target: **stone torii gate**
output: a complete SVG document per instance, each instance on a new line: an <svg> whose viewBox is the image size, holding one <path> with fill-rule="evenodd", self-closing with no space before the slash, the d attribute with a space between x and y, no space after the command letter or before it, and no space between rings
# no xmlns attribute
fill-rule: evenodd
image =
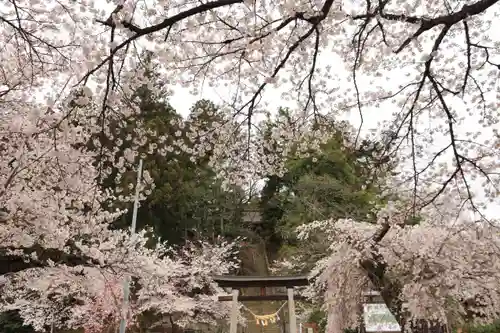
<svg viewBox="0 0 500 333"><path fill-rule="evenodd" d="M297 328L295 308L294 300L303 300L303 297L297 296L294 297L294 287L305 286L309 284L307 276L219 276L215 276L214 280L221 288L230 288L233 294L229 296L219 296L218 301L232 301L232 306L230 322L230 333L237 333L237 325L238 301L275 301L284 300L288 301L289 323L289 333L297 333ZM241 288L253 288L253 287L261 288L261 295L243 296L238 295ZM287 290L287 294L280 294L268 295L265 291L265 287L285 287Z"/></svg>

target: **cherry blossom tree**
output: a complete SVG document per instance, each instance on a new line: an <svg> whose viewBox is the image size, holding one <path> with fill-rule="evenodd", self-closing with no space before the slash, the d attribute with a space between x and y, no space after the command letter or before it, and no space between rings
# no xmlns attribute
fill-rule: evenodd
<svg viewBox="0 0 500 333"><path fill-rule="evenodd" d="M111 264L107 267L54 265L46 268L33 268L8 276L2 287L2 293L0 310L18 310L25 323L39 329L54 324L55 327L72 329L83 328L87 332L101 332L105 328L116 328L122 315L123 281L129 272L122 263ZM167 249L168 255L162 258L155 257L153 253L135 257L135 261L128 264L135 269L132 299L127 312L128 326L138 324L142 314L148 313L155 320L149 320L149 325L160 326L165 325L177 327L195 324L215 324L217 320L225 319L229 313L229 306L217 301L216 294L222 292L211 279L212 274L226 273L235 266L227 261L228 248L226 244L218 247L203 243L200 247L185 248L180 252ZM165 322L159 318L170 318Z"/></svg>
<svg viewBox="0 0 500 333"><path fill-rule="evenodd" d="M0 12L3 50L1 96L30 87L84 85L93 86L104 118L115 111L123 98L143 79L140 74L125 70L140 62L144 48L152 52L153 60L165 74L164 83L170 87L180 84L198 92L200 84L229 92L223 110L234 123L224 123L197 134L208 139L202 141L203 149L193 149L194 154L211 148L214 164L229 153L240 173L262 174L282 168L279 157L272 163L259 159L259 142L254 140L255 124L265 107L266 96L281 91L283 100L295 101L295 131L288 127L282 129L281 136L294 140L300 140L304 122L315 122L327 113L337 117L354 110L362 122L375 108L393 110L393 116L379 128L386 141L385 155L401 154L410 166L401 176L400 182L413 183L414 198L425 197L420 204L426 206L452 186L462 190L464 200L478 210L480 202L471 184L479 179L487 184L480 189L493 201L497 191L496 147L499 139L493 127L497 122L496 112L498 61L498 42L491 33L498 27L498 0L454 1L339 1L333 0L313 1L289 0L276 3L254 0L221 0L198 2L147 0L107 1L42 1L10 0L3 3ZM222 140L223 145L209 140L216 131L224 138L239 132L238 140ZM484 129L467 128L467 120L477 121ZM226 174L227 163L219 167ZM362 135L360 126L355 137ZM321 132L314 136L321 140Z"/></svg>
<svg viewBox="0 0 500 333"><path fill-rule="evenodd" d="M2 100L0 128L0 178L1 182L0 201L2 212L0 227L0 311L17 310L25 322L38 329L50 326L69 328L86 328L89 332L114 323L121 318L122 282L126 277L133 277L135 291L128 316L132 324L144 312L172 316L177 325L189 324L193 321L210 323L225 316L229 309L214 298L219 291L211 279L212 274L226 274L238 264L234 256L234 244L221 241L213 245L206 243L175 249L159 244L154 248L148 246L147 229L131 236L128 230L110 230L110 224L126 210L107 211L104 203L132 200L129 195L117 196L99 186L100 180L112 171L106 166L111 160L119 171L117 177L132 169L139 156L135 153L151 143L154 134L141 129L140 122L131 138L132 143L128 153L119 155L117 146L105 146L95 137L113 139L113 130L120 125L120 121L134 115L135 109L123 104L119 111L106 118L100 117L101 110L92 102L89 89L78 90L50 108L34 101ZM154 185L145 169L144 176L139 189L143 200L148 189ZM8 96L17 97L16 92L10 92ZM161 144L157 149L166 149ZM124 183L128 187L136 185Z"/></svg>
<svg viewBox="0 0 500 333"><path fill-rule="evenodd" d="M378 290L384 301L403 329L415 332L446 332L445 328L466 323L491 323L500 316L499 271L500 258L499 254L500 236L496 227L488 223L475 222L465 219L449 219L454 215L428 210L422 214L423 221L418 224L409 223L411 212L407 202L392 202L378 212L377 224L348 220L326 220L299 227L300 237L307 239L319 232L327 237L331 243L329 254L319 261L312 273L315 282L309 292L324 299L324 306L329 314L329 332L339 332L344 328L357 326L357 306L363 299L363 292L372 289Z"/></svg>

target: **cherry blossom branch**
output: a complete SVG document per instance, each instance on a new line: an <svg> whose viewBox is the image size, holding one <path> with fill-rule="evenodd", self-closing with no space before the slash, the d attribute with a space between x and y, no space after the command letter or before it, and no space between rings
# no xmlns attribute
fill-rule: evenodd
<svg viewBox="0 0 500 333"><path fill-rule="evenodd" d="M377 19L370 33L372 33L377 26L382 34L382 39L385 39L383 24L378 18L388 21L396 21L419 25L418 29L398 46L394 52L398 54L408 47L411 42L416 40L426 32L439 26L443 26L434 41L429 57L425 60L423 72L412 102L404 117L399 120L391 141L399 137L400 132L406 125L408 129L402 139L409 136L413 169L412 178L415 210L417 207L417 191L419 187L419 176L433 164L437 157L442 156L444 151L438 152L422 170L417 170L417 153L415 148L417 144L414 133L416 120L417 103L422 100L422 91L426 84L430 84L432 89L436 95L430 100L428 105L421 109L430 108L434 105L434 101L438 100L447 120L450 143L454 155L456 170L451 172L451 177L444 181L441 188L428 200L422 205L425 206L429 204L445 191L455 178L459 176L465 187L467 198L474 210L478 210L472 199L472 195L466 173L462 167L463 157L467 158L464 153L460 153L456 143L457 138L453 124L455 120L444 98L444 93L456 95L460 92L464 93L469 81L473 82L479 92L485 109L484 97L481 87L472 75L471 54L472 48L476 47L484 51L486 55L485 64L497 65L490 62L488 48L471 43L470 34L467 18L472 16L480 15L499 1L493 0L482 0L471 4L465 5L458 11L432 18L390 13L386 11L387 1L379 3L378 7L372 10L368 0L365 14L353 15L351 19L363 21L353 37L360 36L372 20ZM435 61L435 57L444 39L452 27L462 21L465 36L467 65L465 68L462 85L460 90L449 88L439 81L431 70L432 65ZM358 39L353 39L355 60L361 57L364 40ZM492 184L493 183L487 172L478 163L474 168ZM359 94L356 82L356 75L354 71L354 84L358 97ZM359 99L356 107L360 108L362 103ZM395 150L399 150L399 145Z"/></svg>
<svg viewBox="0 0 500 333"><path fill-rule="evenodd" d="M400 21L415 24L420 24L419 28L413 35L409 37L397 48L395 52L398 53L410 44L410 42L416 39L425 32L428 31L437 26L442 25L450 27L455 24L466 19L468 17L480 14L498 2L498 0L481 0L469 5L464 5L461 10L447 15L444 15L433 18L429 18L388 13L384 12L384 8L388 1L385 2L371 13L353 16L353 20L375 18L377 15L387 20L394 21Z"/></svg>
<svg viewBox="0 0 500 333"><path fill-rule="evenodd" d="M134 41L142 37L162 30L170 27L176 23L184 19L213 9L243 2L243 0L220 0L216 1L208 2L179 13L164 20L160 23L148 27L140 28L134 26L133 30L135 33L117 46L112 48L110 54L84 76L77 84L85 83L90 77L113 58L116 53ZM127 21L122 23L127 25Z"/></svg>

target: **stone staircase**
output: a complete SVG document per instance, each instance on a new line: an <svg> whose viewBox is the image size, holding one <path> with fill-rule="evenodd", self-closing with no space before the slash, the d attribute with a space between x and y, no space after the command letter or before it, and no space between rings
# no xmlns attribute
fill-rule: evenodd
<svg viewBox="0 0 500 333"><path fill-rule="evenodd" d="M268 325L264 326L257 324L252 314L245 310L243 310L243 314L247 320L247 326L241 328L241 333L288 333L289 330L287 326L288 324L288 314L286 306L279 312L279 320L275 323L268 323ZM275 313L279 309L283 303L281 302L244 302L244 305L254 313L258 315L263 315Z"/></svg>
<svg viewBox="0 0 500 333"><path fill-rule="evenodd" d="M249 246L241 253L242 267L242 275L252 275L269 276L268 262L265 252L265 245L261 244ZM247 311L243 310L242 313L247 320L247 327L240 327L240 333L288 333L288 313L286 305L279 313L280 320L276 323L270 323L266 326L258 325L255 320L252 314ZM244 306L257 315L263 315L275 313L281 306L284 302L276 302L264 301L262 302L243 302ZM249 295L259 295L261 291L259 288L249 288L242 290L242 294ZM268 287L266 291L268 294L280 292L276 290L272 290ZM285 292L281 289L281 293Z"/></svg>

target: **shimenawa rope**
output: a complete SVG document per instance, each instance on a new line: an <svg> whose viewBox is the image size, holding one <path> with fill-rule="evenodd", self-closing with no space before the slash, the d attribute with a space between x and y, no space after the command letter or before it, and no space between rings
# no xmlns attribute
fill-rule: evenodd
<svg viewBox="0 0 500 333"><path fill-rule="evenodd" d="M242 305L244 309L246 309L253 316L256 321L257 325L261 324L263 326L267 326L269 322L270 323L275 323L280 320L279 319L279 315L278 314L283 308L287 303L288 302L284 302L281 306L275 313L264 315L257 315L244 305Z"/></svg>

